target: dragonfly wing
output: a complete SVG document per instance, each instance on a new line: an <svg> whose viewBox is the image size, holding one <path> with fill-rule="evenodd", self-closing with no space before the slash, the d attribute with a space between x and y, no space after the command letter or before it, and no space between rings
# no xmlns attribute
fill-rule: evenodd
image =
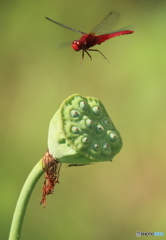
<svg viewBox="0 0 166 240"><path fill-rule="evenodd" d="M53 20L47 17L45 17L46 19L62 27L70 30L76 32L83 34L87 34L86 33L78 30L74 28L69 27L65 25Z"/></svg>
<svg viewBox="0 0 166 240"><path fill-rule="evenodd" d="M97 35L106 34L106 33L110 33L112 30L117 24L120 18L120 14L117 12L110 12L98 25L91 29L90 33Z"/></svg>

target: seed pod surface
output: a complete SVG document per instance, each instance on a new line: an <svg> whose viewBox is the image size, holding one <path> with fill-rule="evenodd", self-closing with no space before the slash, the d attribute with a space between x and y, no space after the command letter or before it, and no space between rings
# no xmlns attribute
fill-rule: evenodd
<svg viewBox="0 0 166 240"><path fill-rule="evenodd" d="M48 138L48 147L50 154L52 154L54 158L58 158L59 162L71 164L87 164L97 162L109 161L119 152L122 147L122 140L120 134L115 127L106 110L103 104L98 99L91 97L83 97L78 94L73 94L64 101L61 105L59 109L55 114L50 122Z"/></svg>

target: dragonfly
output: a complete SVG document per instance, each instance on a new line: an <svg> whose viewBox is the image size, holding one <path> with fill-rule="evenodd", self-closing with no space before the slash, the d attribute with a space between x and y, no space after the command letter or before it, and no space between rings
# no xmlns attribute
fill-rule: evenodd
<svg viewBox="0 0 166 240"><path fill-rule="evenodd" d="M98 25L91 29L90 33L88 35L87 33L68 26L46 17L46 19L62 27L67 29L81 34L82 35L80 39L78 40L74 40L71 45L73 49L73 50L78 51L82 50L82 61L84 58L84 53L86 53L92 61L92 58L89 52L90 51L94 51L99 52L109 63L109 61L102 52L97 49L90 48L96 45L99 45L107 40L121 35L130 34L134 33L134 31L128 30L121 30L113 32L110 31L115 27L118 22L120 18L120 14L117 12L109 12L106 16Z"/></svg>

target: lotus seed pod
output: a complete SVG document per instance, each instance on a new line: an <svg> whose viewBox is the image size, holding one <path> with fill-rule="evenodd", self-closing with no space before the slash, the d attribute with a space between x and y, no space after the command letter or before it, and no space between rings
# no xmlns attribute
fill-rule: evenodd
<svg viewBox="0 0 166 240"><path fill-rule="evenodd" d="M105 108L102 103L98 99L91 97L83 97L78 94L74 94L64 100L59 109L55 114L50 122L48 138L48 145L49 153L60 162L63 163L82 165L83 164L89 164L95 162L111 161L114 156L119 152L122 147L122 140L120 134L116 129Z"/></svg>

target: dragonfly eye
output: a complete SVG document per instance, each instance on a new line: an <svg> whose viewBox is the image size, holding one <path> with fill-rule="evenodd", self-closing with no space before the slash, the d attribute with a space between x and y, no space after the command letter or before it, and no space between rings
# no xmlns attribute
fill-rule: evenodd
<svg viewBox="0 0 166 240"><path fill-rule="evenodd" d="M72 42L72 48L76 51L78 51L82 49L82 43L79 41L76 40Z"/></svg>

